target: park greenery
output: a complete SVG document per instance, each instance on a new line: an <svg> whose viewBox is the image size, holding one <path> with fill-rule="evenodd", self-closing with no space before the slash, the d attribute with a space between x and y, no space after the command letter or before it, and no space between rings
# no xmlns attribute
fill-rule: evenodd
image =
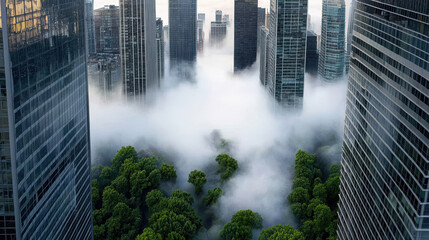
<svg viewBox="0 0 429 240"><path fill-rule="evenodd" d="M219 219L207 219L215 216L203 214L208 210L217 208L219 199L226 194L222 188L234 175L239 168L237 160L226 154L220 154L214 159L218 164L217 179L213 189L207 189L208 176L202 170L192 170L188 176L188 182L194 186L195 194L176 189L177 174L174 165L168 164L162 159L154 157L141 157L131 145L121 148L113 158L109 166L98 165L93 167L91 172L92 180L92 198L94 233L94 239L147 240L177 240L196 239L215 223L219 225ZM229 222L225 224L219 233L218 239L227 240L248 240L253 239L255 234L259 234L259 240L322 240L326 239L331 240L336 239L337 210L340 176L340 166L335 164L331 166L329 173L324 177L320 169L315 155L299 150L296 155L292 191L286 200L297 218L299 227L295 229L288 225L276 225L262 230L263 220L261 215L251 210L240 210L234 214Z"/></svg>

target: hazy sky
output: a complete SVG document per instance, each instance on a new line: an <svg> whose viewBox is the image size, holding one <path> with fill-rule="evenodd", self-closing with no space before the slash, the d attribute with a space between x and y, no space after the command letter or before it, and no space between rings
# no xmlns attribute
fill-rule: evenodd
<svg viewBox="0 0 429 240"><path fill-rule="evenodd" d="M233 18L233 14L234 0L198 0L198 12L202 12L206 13L206 19L210 21L215 18L215 10L218 9L222 10L225 14L230 14L231 18ZM321 15L322 7L322 0L309 0L309 13L311 16L311 22L315 31L318 33L320 32ZM168 12L168 0L156 0L157 8L157 16L163 18L165 23L167 26ZM111 4L118 5L119 0L94 0L95 4L95 8L99 8L105 5ZM259 6L267 8L268 12L269 4L269 0L259 0ZM350 0L346 0L347 5Z"/></svg>

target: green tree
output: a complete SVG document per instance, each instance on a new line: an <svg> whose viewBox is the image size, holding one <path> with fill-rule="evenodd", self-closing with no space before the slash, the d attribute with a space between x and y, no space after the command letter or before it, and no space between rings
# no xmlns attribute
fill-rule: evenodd
<svg viewBox="0 0 429 240"><path fill-rule="evenodd" d="M156 163L157 161L155 157L150 157L152 158L143 158L138 161L139 168L142 170L145 170L148 174L158 168Z"/></svg>
<svg viewBox="0 0 429 240"><path fill-rule="evenodd" d="M110 186L109 186L104 189L102 197L103 205L103 207L107 213L112 213L114 208L118 203L125 202L125 198L124 195L121 194L112 187Z"/></svg>
<svg viewBox="0 0 429 240"><path fill-rule="evenodd" d="M176 213L167 209L153 214L152 215L149 220L150 226L155 232L160 234L164 240L170 232L175 232L188 239L198 230L196 225L195 225L187 218L183 215Z"/></svg>
<svg viewBox="0 0 429 240"><path fill-rule="evenodd" d="M325 185L321 183L315 185L313 189L313 197L316 198L320 199L322 202L326 202L327 196L327 191Z"/></svg>
<svg viewBox="0 0 429 240"><path fill-rule="evenodd" d="M126 159L132 159L132 160L134 163L137 159L137 153L133 146L127 146L126 147L122 147L116 154L112 160L112 169L115 173L119 173L120 168Z"/></svg>
<svg viewBox="0 0 429 240"><path fill-rule="evenodd" d="M124 161L120 167L120 175L124 176L127 180L129 180L132 174L138 171L139 169L139 167L135 160L136 159L130 158Z"/></svg>
<svg viewBox="0 0 429 240"><path fill-rule="evenodd" d="M97 206L98 206L101 199L100 195L100 191L98 187L93 184L92 189L92 208L95 210Z"/></svg>
<svg viewBox="0 0 429 240"><path fill-rule="evenodd" d="M331 223L332 217L332 213L330 209L327 205L321 204L317 206L314 211L314 226L316 231L322 235L323 235L323 233L327 232L328 228Z"/></svg>
<svg viewBox="0 0 429 240"><path fill-rule="evenodd" d="M163 180L176 180L177 176L177 174L174 168L174 165L169 165L164 163L160 168L162 181Z"/></svg>
<svg viewBox="0 0 429 240"><path fill-rule="evenodd" d="M105 240L106 238L106 230L104 225L94 225L93 227L94 239L97 240Z"/></svg>
<svg viewBox="0 0 429 240"><path fill-rule="evenodd" d="M111 185L114 189L120 193L124 194L124 195L128 193L129 191L129 183L127 179L124 175L119 175L116 179L112 181Z"/></svg>
<svg viewBox="0 0 429 240"><path fill-rule="evenodd" d="M335 207L336 207L337 204L339 200L340 186L340 175L330 175L325 184L327 192L327 201L330 206Z"/></svg>
<svg viewBox="0 0 429 240"><path fill-rule="evenodd" d="M150 184L149 181L148 176L147 176L145 171L143 170L141 171L135 172L131 175L130 182L131 189L130 193L135 197L138 198L142 197L143 192L148 188Z"/></svg>
<svg viewBox="0 0 429 240"><path fill-rule="evenodd" d="M115 179L115 175L116 176L111 168L106 166L106 167L103 168L100 175L100 184L104 187L111 184L111 182Z"/></svg>
<svg viewBox="0 0 429 240"><path fill-rule="evenodd" d="M162 210L167 204L167 199L161 191L157 190L151 190L146 196L146 204L151 211L153 212L157 212Z"/></svg>
<svg viewBox="0 0 429 240"><path fill-rule="evenodd" d="M242 225L238 224L240 223L231 222L226 224L223 228L220 233L221 239L226 240L248 240L252 239L253 235L252 233L252 229L250 226Z"/></svg>
<svg viewBox="0 0 429 240"><path fill-rule="evenodd" d="M223 190L219 187L217 187L212 190L208 190L208 191L207 195L203 198L203 202L204 202L206 206L211 206L215 204L221 196L223 194Z"/></svg>
<svg viewBox="0 0 429 240"><path fill-rule="evenodd" d="M276 225L272 227L267 229L262 230L262 231L259 237L259 240L305 240L305 239L302 233L291 226L289 225Z"/></svg>
<svg viewBox="0 0 429 240"><path fill-rule="evenodd" d="M309 190L311 185L309 179L304 177L299 177L301 178L296 178L294 179L292 189L297 189L295 188L301 187L305 189Z"/></svg>
<svg viewBox="0 0 429 240"><path fill-rule="evenodd" d="M195 170L190 173L188 178L188 182L193 184L195 188L195 192L196 194L200 194L202 192L204 184L207 182L206 175L203 171L202 171Z"/></svg>
<svg viewBox="0 0 429 240"><path fill-rule="evenodd" d="M170 197L171 198L177 198L182 199L188 203L190 207L192 205L194 200L191 194L188 193L180 190L175 190Z"/></svg>
<svg viewBox="0 0 429 240"><path fill-rule="evenodd" d="M101 172L103 168L103 166L99 164L98 165L92 166L91 169L91 179L95 179L100 177Z"/></svg>
<svg viewBox="0 0 429 240"><path fill-rule="evenodd" d="M155 232L150 228L145 228L142 234L138 235L136 238L136 240L162 240L162 236L159 234Z"/></svg>
<svg viewBox="0 0 429 240"><path fill-rule="evenodd" d="M290 205L292 211L295 215L301 222L305 220L307 217L307 211L308 207L307 203L301 203L297 202Z"/></svg>
<svg viewBox="0 0 429 240"><path fill-rule="evenodd" d="M148 185L152 188L158 188L160 184L161 180L161 174L160 170L156 169L152 171L151 171L148 177L148 181L150 185Z"/></svg>
<svg viewBox="0 0 429 240"><path fill-rule="evenodd" d="M184 237L181 235L175 232L172 232L168 234L167 239L168 240L186 240L185 237Z"/></svg>
<svg viewBox="0 0 429 240"><path fill-rule="evenodd" d="M237 169L238 169L238 165L237 160L226 154L221 154L216 157L216 162L218 162L219 166L219 172L222 172L221 177L223 181L227 180L232 177L232 176Z"/></svg>
<svg viewBox="0 0 429 240"><path fill-rule="evenodd" d="M235 213L232 217L232 218L231 222L235 222L241 224L239 225L244 225L249 226L253 229L258 229L262 228L262 223L263 219L262 218L259 214L248 209L249 210L241 210Z"/></svg>
<svg viewBox="0 0 429 240"><path fill-rule="evenodd" d="M297 203L306 203L309 201L310 197L308 190L301 187L299 187L295 189L289 194L288 199L290 204Z"/></svg>
<svg viewBox="0 0 429 240"><path fill-rule="evenodd" d="M136 209L131 209L127 204L123 203L118 203L114 208L112 216L106 221L107 235L107 239L133 239L137 236L141 220L139 211Z"/></svg>

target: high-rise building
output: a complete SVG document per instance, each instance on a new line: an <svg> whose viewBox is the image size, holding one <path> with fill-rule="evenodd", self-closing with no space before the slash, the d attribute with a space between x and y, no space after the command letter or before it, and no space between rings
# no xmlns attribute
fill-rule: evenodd
<svg viewBox="0 0 429 240"><path fill-rule="evenodd" d="M95 27L96 49L97 53L105 53L120 54L120 13L119 6L111 5L107 5L102 8L94 10Z"/></svg>
<svg viewBox="0 0 429 240"><path fill-rule="evenodd" d="M345 68L345 0L323 0L322 17L321 44L321 48L319 58L319 65L318 70L320 75L327 81L331 82L340 80L344 74Z"/></svg>
<svg viewBox="0 0 429 240"><path fill-rule="evenodd" d="M169 38L170 52L170 66L173 68L180 68L184 64L192 66L196 60L197 48L197 0L169 0L169 28L170 34Z"/></svg>
<svg viewBox="0 0 429 240"><path fill-rule="evenodd" d="M86 1L85 12L85 20L87 31L86 29L87 38L86 36L87 42L87 48L88 54L92 54L96 53L95 33L94 22L94 4L93 0L84 0Z"/></svg>
<svg viewBox="0 0 429 240"><path fill-rule="evenodd" d="M264 8L262 8L258 7L258 15L257 26L265 26L266 9Z"/></svg>
<svg viewBox="0 0 429 240"><path fill-rule="evenodd" d="M157 58L158 64L157 62L158 76L158 88L162 87L161 86L161 80L164 76L164 68L165 64L164 63L164 36L163 25L163 21L161 18L157 18L156 23L156 32L157 52Z"/></svg>
<svg viewBox="0 0 429 240"><path fill-rule="evenodd" d="M260 67L260 81L263 86L267 86L267 60L268 54L267 56L268 38L268 33L269 33L268 29L264 26L259 26L259 35L260 43L259 47Z"/></svg>
<svg viewBox="0 0 429 240"><path fill-rule="evenodd" d="M265 26L268 30L270 26L270 14L268 11L265 16Z"/></svg>
<svg viewBox="0 0 429 240"><path fill-rule="evenodd" d="M90 56L88 63L88 81L91 86L97 87L100 92L104 97L105 101L109 99L113 90L121 86L122 86L121 67L120 54L115 54L100 53Z"/></svg>
<svg viewBox="0 0 429 240"><path fill-rule="evenodd" d="M222 21L226 23L228 27L230 24L230 18L229 14L224 14L223 19L222 17Z"/></svg>
<svg viewBox="0 0 429 240"><path fill-rule="evenodd" d="M349 15L347 28L346 43L345 69L345 73L348 74L349 70L350 60L351 49L353 32L354 17L354 13L356 5L356 1L354 0L352 0L351 5L349 8Z"/></svg>
<svg viewBox="0 0 429 240"><path fill-rule="evenodd" d="M234 19L234 72L242 70L249 67L256 61L257 49L257 29L258 7L258 0L235 0Z"/></svg>
<svg viewBox="0 0 429 240"><path fill-rule="evenodd" d="M215 17L215 21L218 22L222 22L222 11L220 10L216 10Z"/></svg>
<svg viewBox="0 0 429 240"><path fill-rule="evenodd" d="M197 22L197 50L199 51L203 51L204 49L204 20L200 19L198 19Z"/></svg>
<svg viewBox="0 0 429 240"><path fill-rule="evenodd" d="M196 19L201 20L203 20L203 23L205 23L205 13L198 13L198 18Z"/></svg>
<svg viewBox="0 0 429 240"><path fill-rule="evenodd" d="M225 22L211 22L210 41L210 45L213 46L220 46L225 38L227 33L227 23Z"/></svg>
<svg viewBox="0 0 429 240"><path fill-rule="evenodd" d="M303 105L304 85L304 81L306 50L308 0L271 0L270 11L270 25L269 32L268 61L267 66L268 70L267 83L267 87L269 92L280 105L291 110L301 110Z"/></svg>
<svg viewBox="0 0 429 240"><path fill-rule="evenodd" d="M143 103L156 93L159 83L157 61L157 55L156 32L155 0L120 0L120 39L121 37L120 45L123 85L123 89L126 101L129 102Z"/></svg>
<svg viewBox="0 0 429 240"><path fill-rule="evenodd" d="M351 239L417 239L421 240L429 238L429 201L428 186L429 172L429 10L429 0L381 0L377 1L357 0L354 19L352 50L348 84L340 191L338 236L340 240Z"/></svg>
<svg viewBox="0 0 429 240"><path fill-rule="evenodd" d="M306 72L314 76L317 76L318 72L319 53L317 49L317 35L312 31L307 31L307 36L306 65Z"/></svg>
<svg viewBox="0 0 429 240"><path fill-rule="evenodd" d="M92 201L91 193L88 88L86 63L85 0L63 2L53 1L1 1L0 46L0 123L0 239L93 239L92 226Z"/></svg>

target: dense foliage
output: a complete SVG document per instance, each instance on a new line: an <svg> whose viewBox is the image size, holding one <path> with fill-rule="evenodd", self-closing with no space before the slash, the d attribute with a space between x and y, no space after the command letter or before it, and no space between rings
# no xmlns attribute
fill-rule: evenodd
<svg viewBox="0 0 429 240"><path fill-rule="evenodd" d="M301 224L300 230L306 240L315 239L319 240L326 239L332 240L337 238L336 234L337 224L337 207L339 191L340 177L340 166L336 164L332 165L330 169L329 176L323 184L322 179L322 174L318 166L315 155L306 153L305 151L299 150L296 155L295 166L295 178L293 182L292 191L288 197L288 200L291 206L292 211L299 220Z"/></svg>
<svg viewBox="0 0 429 240"><path fill-rule="evenodd" d="M228 155L226 154L221 154L216 157L216 161L218 162L219 166L219 172L223 173L221 175L222 180L227 180L233 176L234 172L238 169L238 165L237 160L236 160Z"/></svg>
<svg viewBox="0 0 429 240"><path fill-rule="evenodd" d="M203 198L203 202L204 202L206 206L210 206L214 205L221 196L223 194L223 190L219 187L217 187L211 190L208 190L208 191L207 195Z"/></svg>
<svg viewBox="0 0 429 240"><path fill-rule="evenodd" d="M252 229L258 229L262 228L262 217L257 213L255 213L250 210L240 210L232 216L231 221L224 226L220 234L221 238L225 240L245 240L252 239L253 235L252 233Z"/></svg>
<svg viewBox="0 0 429 240"><path fill-rule="evenodd" d="M196 194L200 194L202 192L204 184L207 182L206 175L203 171L193 170L189 175L188 182L193 184L195 188L195 192Z"/></svg>
<svg viewBox="0 0 429 240"><path fill-rule="evenodd" d="M259 237L259 240L305 240L304 236L303 235L300 231L294 229L292 226L288 225L276 225L272 227L267 229L262 230L262 231Z"/></svg>

